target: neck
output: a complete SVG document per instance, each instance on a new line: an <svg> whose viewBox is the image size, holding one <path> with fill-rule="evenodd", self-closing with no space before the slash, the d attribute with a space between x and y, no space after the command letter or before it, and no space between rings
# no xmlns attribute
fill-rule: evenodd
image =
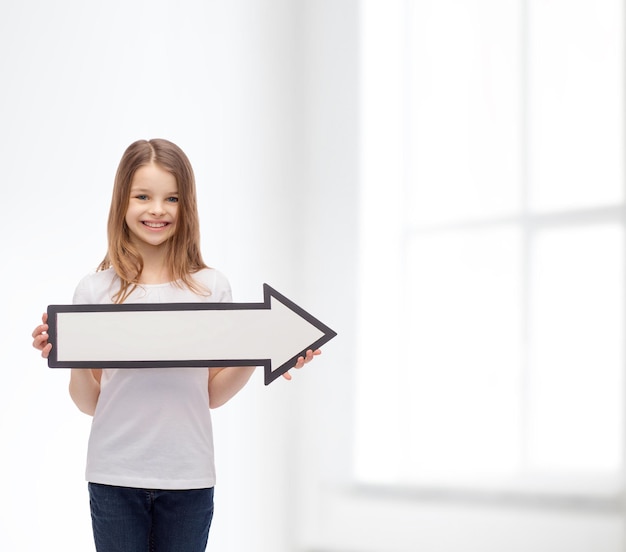
<svg viewBox="0 0 626 552"><path fill-rule="evenodd" d="M143 268L139 283L148 284L156 284L167 283L172 280L172 276L166 262L166 247L141 247L140 251L143 261Z"/></svg>

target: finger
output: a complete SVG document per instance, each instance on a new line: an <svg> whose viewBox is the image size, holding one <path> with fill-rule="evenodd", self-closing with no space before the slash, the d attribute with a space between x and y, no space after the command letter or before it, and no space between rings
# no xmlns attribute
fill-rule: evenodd
<svg viewBox="0 0 626 552"><path fill-rule="evenodd" d="M45 334L40 334L35 336L33 342L33 346L41 349L44 345L47 340L48 336Z"/></svg>
<svg viewBox="0 0 626 552"><path fill-rule="evenodd" d="M47 324L48 315L47 312L44 312L42 315L42 320L43 324Z"/></svg>
<svg viewBox="0 0 626 552"><path fill-rule="evenodd" d="M32 337L35 338L44 333L47 332L48 328L49 328L47 324L43 324L36 327L34 331L32 333Z"/></svg>
<svg viewBox="0 0 626 552"><path fill-rule="evenodd" d="M50 352L52 348L52 344L48 343L42 350L41 355L42 357L47 359L49 356Z"/></svg>
<svg viewBox="0 0 626 552"><path fill-rule="evenodd" d="M292 378L291 374L289 372L285 372L284 374L283 372L283 377L287 380L291 380Z"/></svg>

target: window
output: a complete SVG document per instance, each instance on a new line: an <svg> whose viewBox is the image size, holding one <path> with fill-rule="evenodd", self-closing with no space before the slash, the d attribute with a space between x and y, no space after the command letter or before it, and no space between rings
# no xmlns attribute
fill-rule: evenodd
<svg viewBox="0 0 626 552"><path fill-rule="evenodd" d="M624 440L624 239L625 221L623 157L623 5L616 0L401 0L397 2L363 2L362 113L361 339L357 399L356 474L361 482L397 485L482 484L540 479L552 484L616 479L622 473Z"/></svg>

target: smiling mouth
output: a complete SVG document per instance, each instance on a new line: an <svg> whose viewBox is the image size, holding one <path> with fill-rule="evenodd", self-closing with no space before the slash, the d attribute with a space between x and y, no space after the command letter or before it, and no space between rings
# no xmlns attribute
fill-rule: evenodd
<svg viewBox="0 0 626 552"><path fill-rule="evenodd" d="M164 222L154 222L142 221L142 224L151 228L162 228L168 225L170 223Z"/></svg>

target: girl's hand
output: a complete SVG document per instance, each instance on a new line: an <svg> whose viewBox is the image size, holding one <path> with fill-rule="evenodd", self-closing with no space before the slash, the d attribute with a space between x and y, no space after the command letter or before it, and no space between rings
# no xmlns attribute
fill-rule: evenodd
<svg viewBox="0 0 626 552"><path fill-rule="evenodd" d="M33 340L32 346L40 351L43 358L48 358L50 352L53 344L48 343L48 336L47 332L48 328L47 319L47 313L42 314L42 324L36 327L32 334Z"/></svg>
<svg viewBox="0 0 626 552"><path fill-rule="evenodd" d="M305 364L309 363L314 357L320 355L322 351L318 349L314 351L308 349L305 357L301 356L298 358L294 368L298 369L302 368ZM283 374L284 379L290 380L293 379L289 371Z"/></svg>

